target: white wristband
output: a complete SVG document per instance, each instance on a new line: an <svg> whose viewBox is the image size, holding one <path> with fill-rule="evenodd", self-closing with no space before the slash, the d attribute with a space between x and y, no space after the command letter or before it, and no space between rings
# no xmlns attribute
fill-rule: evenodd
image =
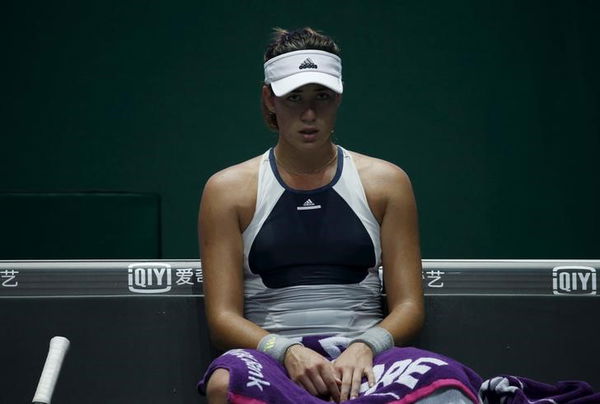
<svg viewBox="0 0 600 404"><path fill-rule="evenodd" d="M293 345L304 345L297 341L274 334L269 334L261 339L257 347L257 350L267 354L275 359L281 363L283 363L287 349Z"/></svg>
<svg viewBox="0 0 600 404"><path fill-rule="evenodd" d="M367 330L362 334L351 340L350 344L357 342L362 342L369 346L373 352L374 356L378 354L393 347L394 345L394 341L392 335L385 329L381 327L376 326Z"/></svg>

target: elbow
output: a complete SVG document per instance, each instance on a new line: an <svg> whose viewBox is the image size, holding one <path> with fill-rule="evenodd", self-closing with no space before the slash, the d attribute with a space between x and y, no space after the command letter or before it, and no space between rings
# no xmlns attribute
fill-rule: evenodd
<svg viewBox="0 0 600 404"><path fill-rule="evenodd" d="M422 304L421 306L417 311L415 322L416 322L415 336L419 334L422 330L424 326L426 317L426 313L424 308Z"/></svg>
<svg viewBox="0 0 600 404"><path fill-rule="evenodd" d="M417 302L414 302L413 307L414 328L414 332L413 337L416 337L421 331L425 324L426 314L423 301L422 299Z"/></svg>
<svg viewBox="0 0 600 404"><path fill-rule="evenodd" d="M208 320L208 328L210 340L213 346L220 350L225 350L229 348L225 340L226 336L225 329L221 322L217 320Z"/></svg>
<svg viewBox="0 0 600 404"><path fill-rule="evenodd" d="M395 341L398 346L403 346L412 341L418 336L425 324L425 312L423 303L419 301L406 301L395 306L391 311L389 316L395 325L391 327L396 331L392 333L395 337Z"/></svg>
<svg viewBox="0 0 600 404"><path fill-rule="evenodd" d="M213 346L220 350L227 350L234 347L233 341L231 341L232 329L232 325L235 324L236 316L226 313L222 313L213 316L209 315L207 319L210 340Z"/></svg>
<svg viewBox="0 0 600 404"><path fill-rule="evenodd" d="M219 337L220 336L211 331L209 335L210 335L210 340L213 346L219 350L221 351L225 351L231 348L225 343L224 343L223 339Z"/></svg>

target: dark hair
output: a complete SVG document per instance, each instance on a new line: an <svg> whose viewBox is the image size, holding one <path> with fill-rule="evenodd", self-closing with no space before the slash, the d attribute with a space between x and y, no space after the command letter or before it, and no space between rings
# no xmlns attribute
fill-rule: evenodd
<svg viewBox="0 0 600 404"><path fill-rule="evenodd" d="M325 51L340 56L340 49L333 39L309 27L290 31L278 27L274 29L272 42L267 46L264 56L264 62L282 54L294 51L310 49ZM264 100L261 99L261 108L264 120L267 126L271 129L276 131L278 127L275 114L271 113L265 104Z"/></svg>
<svg viewBox="0 0 600 404"><path fill-rule="evenodd" d="M309 49L325 51L340 56L340 50L337 44L329 37L309 27L292 31L291 32L281 28L274 28L273 39L271 43L266 48L264 56L264 62L282 54L294 51Z"/></svg>

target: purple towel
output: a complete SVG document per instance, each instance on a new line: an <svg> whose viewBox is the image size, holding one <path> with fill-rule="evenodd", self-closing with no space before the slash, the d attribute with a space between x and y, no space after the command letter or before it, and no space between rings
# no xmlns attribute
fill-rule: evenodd
<svg viewBox="0 0 600 404"><path fill-rule="evenodd" d="M522 377L506 375L503 375L486 380L482 385L479 394L480 401L485 404L493 404L497 403L508 404L528 404L532 403L547 404L596 404L600 403L600 393L595 393L588 383L581 381L561 381L553 385L543 383Z"/></svg>
<svg viewBox="0 0 600 404"><path fill-rule="evenodd" d="M410 404L446 389L454 389L459 391L474 403L478 402L477 393L482 380L476 373L456 361L438 354L410 347L404 348L393 348L378 355L374 358L375 385L370 389L364 379L359 397L347 402L355 404L367 403L380 404L387 403ZM312 404L328 402L327 398L323 399L315 397L290 380L284 367L273 359L259 351L248 349L235 349L227 352L213 362L198 385L199 391L204 394L207 380L215 369L222 368L229 370L230 374L229 400L233 403L246 404L279 403L295 403ZM303 338L303 344L330 359L337 357L346 346L349 340L345 338L323 336Z"/></svg>

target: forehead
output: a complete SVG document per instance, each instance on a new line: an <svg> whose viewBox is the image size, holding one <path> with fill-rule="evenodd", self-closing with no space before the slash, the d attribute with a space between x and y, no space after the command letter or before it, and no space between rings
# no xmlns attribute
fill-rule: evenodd
<svg viewBox="0 0 600 404"><path fill-rule="evenodd" d="M312 84L307 84L297 88L291 91L291 93L316 92L325 91L332 91L332 90L324 86L319 84L315 84L311 83Z"/></svg>

